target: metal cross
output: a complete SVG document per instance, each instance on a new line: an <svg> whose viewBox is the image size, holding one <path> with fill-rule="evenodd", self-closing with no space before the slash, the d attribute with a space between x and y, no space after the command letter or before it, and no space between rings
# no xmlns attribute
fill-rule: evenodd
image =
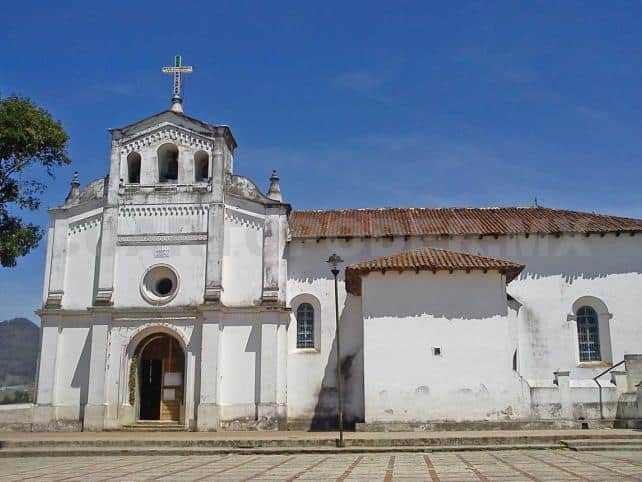
<svg viewBox="0 0 642 482"><path fill-rule="evenodd" d="M182 92L181 77L182 74L188 74L193 72L192 66L182 66L182 58L179 54L175 56L174 66L167 66L162 68L162 72L168 74L174 75L172 105L173 109L182 111L182 107L179 105L182 103L182 99L181 90Z"/></svg>

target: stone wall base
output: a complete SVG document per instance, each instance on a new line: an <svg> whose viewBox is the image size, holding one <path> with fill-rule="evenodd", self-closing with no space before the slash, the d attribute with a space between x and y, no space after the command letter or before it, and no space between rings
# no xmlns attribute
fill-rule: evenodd
<svg viewBox="0 0 642 482"><path fill-rule="evenodd" d="M82 425L78 418L78 411L75 407L63 406L40 406L28 404L18 404L14 405L6 405L0 406L0 431L81 431Z"/></svg>
<svg viewBox="0 0 642 482"><path fill-rule="evenodd" d="M198 405L197 414L197 431L216 431L220 429L220 407L216 404L208 404L202 403Z"/></svg>
<svg viewBox="0 0 642 482"><path fill-rule="evenodd" d="M633 429L642 430L642 419L627 419L623 420L614 420L614 428L623 429Z"/></svg>
<svg viewBox="0 0 642 482"><path fill-rule="evenodd" d="M474 421L438 421L416 422L379 422L357 423L354 428L358 432L397 432L462 431L513 430L580 429L612 428L615 422L611 420L525 420L491 421L484 420Z"/></svg>
<svg viewBox="0 0 642 482"><path fill-rule="evenodd" d="M100 431L104 430L105 426L105 418L107 406L105 405L89 405L89 404L84 407L83 431Z"/></svg>

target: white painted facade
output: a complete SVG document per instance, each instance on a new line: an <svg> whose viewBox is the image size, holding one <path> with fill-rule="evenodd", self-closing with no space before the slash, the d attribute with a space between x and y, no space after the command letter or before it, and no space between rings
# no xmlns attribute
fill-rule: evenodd
<svg viewBox="0 0 642 482"><path fill-rule="evenodd" d="M500 272L375 272L363 277L361 297L346 292L343 271L339 276L341 350L347 423L379 424L484 421L578 420L600 418L594 376L629 354L642 353L642 327L635 307L642 288L642 235L608 233L601 235L440 236L303 240L292 236L288 224L289 204L283 203L276 175L266 195L249 179L233 174L235 141L228 127L211 125L170 110L124 128L113 129L109 179L95 181L81 191L75 183L65 204L51 211L42 307L42 343L36 401L30 422L36 428L102 430L136 423L141 417L141 390L135 366L142 341L157 333L177 339L185 357L179 423L192 430L305 427L322 428L334 425L336 413L336 351L333 278L325 261L335 251L349 264L425 246L511 259L527 266L518 278L507 284ZM579 357L576 312L582 306L591 306L599 315L601 361L581 364ZM602 378L605 415L613 418L619 396L633 390L620 371ZM305 302L315 310L311 346L297 347L297 310ZM160 182L168 168L163 156L174 149L178 152L176 179ZM156 292L159 280L168 278L173 286L166 295ZM196 176L207 158L207 179ZM136 159L140 159L139 177L134 175Z"/></svg>

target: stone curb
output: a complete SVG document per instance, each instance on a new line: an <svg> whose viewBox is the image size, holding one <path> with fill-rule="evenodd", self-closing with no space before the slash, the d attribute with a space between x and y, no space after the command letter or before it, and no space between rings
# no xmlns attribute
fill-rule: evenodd
<svg viewBox="0 0 642 482"><path fill-rule="evenodd" d="M316 439L311 438L291 439L173 439L169 438L129 439L118 438L108 439L68 439L0 440L0 449L62 449L117 448L216 449L226 450L235 449L271 449L292 450L334 448L337 440L332 438ZM570 442L577 440L597 442L607 445L619 441L642 442L642 434L629 433L616 435L610 433L598 434L587 437L581 434L570 434L548 435L532 433L523 435L505 436L440 437L386 438L372 439L362 438L347 438L345 442L349 448L369 447L386 448L398 448L424 446L441 446L448 447L469 446L534 445L532 444L558 445L564 441Z"/></svg>
<svg viewBox="0 0 642 482"><path fill-rule="evenodd" d="M618 451L633 452L642 451L642 444L634 446L616 445L605 445L583 446L569 446L568 449L578 452L605 451Z"/></svg>
<svg viewBox="0 0 642 482"><path fill-rule="evenodd" d="M157 449L145 448L124 448L90 449L6 449L0 450L0 458L25 457L62 457L85 456L165 456L226 455L230 454L245 455L287 455L310 454L348 454L423 453L450 452L493 451L528 450L545 450L549 449L566 450L562 444L529 444L527 445L478 445L379 447L356 446L343 448L331 447L309 447L247 448L248 449L232 448L191 449L187 448L161 448Z"/></svg>

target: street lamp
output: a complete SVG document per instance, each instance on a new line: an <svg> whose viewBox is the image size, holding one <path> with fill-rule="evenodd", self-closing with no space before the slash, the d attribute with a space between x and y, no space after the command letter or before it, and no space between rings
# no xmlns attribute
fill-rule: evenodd
<svg viewBox="0 0 642 482"><path fill-rule="evenodd" d="M336 339L336 361L338 404L338 406L339 439L337 443L337 447L344 447L343 426L343 404L342 381L340 346L339 312L338 289L338 282L337 278L340 271L337 267L344 261L335 253L333 253L326 262L331 266L331 272L334 277L335 307Z"/></svg>

